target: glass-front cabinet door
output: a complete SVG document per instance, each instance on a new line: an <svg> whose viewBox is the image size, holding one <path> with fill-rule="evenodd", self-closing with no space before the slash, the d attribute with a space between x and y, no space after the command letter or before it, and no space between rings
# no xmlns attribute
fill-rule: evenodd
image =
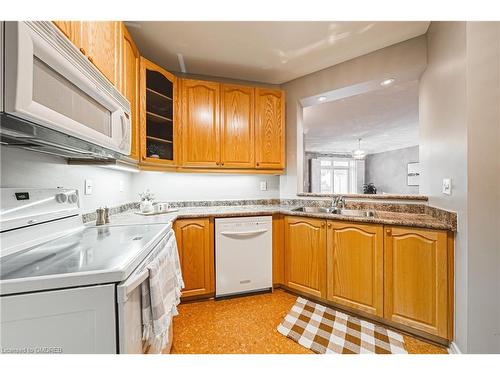
<svg viewBox="0 0 500 375"><path fill-rule="evenodd" d="M141 75L140 79L141 91L140 103L141 107L141 119L140 123L141 133L141 164L155 169L165 165L175 165L177 160L176 139L176 128L177 124L176 117L176 77L170 73L144 58L141 58Z"/></svg>

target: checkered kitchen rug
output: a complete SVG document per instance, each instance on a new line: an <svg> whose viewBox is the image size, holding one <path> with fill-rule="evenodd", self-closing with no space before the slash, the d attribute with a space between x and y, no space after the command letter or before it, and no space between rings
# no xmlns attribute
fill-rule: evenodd
<svg viewBox="0 0 500 375"><path fill-rule="evenodd" d="M278 332L307 348L319 354L340 353L344 354L367 353L388 354L407 353L402 335L374 324L312 302L298 296L295 304L282 322L278 327Z"/></svg>

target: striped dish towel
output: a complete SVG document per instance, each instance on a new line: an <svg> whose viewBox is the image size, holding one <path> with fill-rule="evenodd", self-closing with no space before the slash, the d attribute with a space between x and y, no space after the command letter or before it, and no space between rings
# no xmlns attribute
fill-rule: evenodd
<svg viewBox="0 0 500 375"><path fill-rule="evenodd" d="M143 340L146 347L149 347L148 353L160 353L166 347L169 335L169 331L172 317L178 314L177 310L177 306L180 302L181 290L184 287L175 235L172 231L170 238L162 240L158 246L164 247L154 261L147 265L149 273L149 278L141 284L142 302Z"/></svg>

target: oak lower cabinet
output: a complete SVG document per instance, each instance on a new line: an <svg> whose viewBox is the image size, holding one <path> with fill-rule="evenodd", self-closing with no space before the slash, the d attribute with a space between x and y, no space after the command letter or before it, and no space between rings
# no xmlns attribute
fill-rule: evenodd
<svg viewBox="0 0 500 375"><path fill-rule="evenodd" d="M405 227L385 227L385 269L384 276L385 288L384 315L386 319L444 338L451 339L451 329L449 329L449 322L451 318L448 292L449 288L447 235L445 231L428 230Z"/></svg>
<svg viewBox="0 0 500 375"><path fill-rule="evenodd" d="M199 219L180 219L175 222L174 226L178 247L183 278L185 286L182 292L182 297L206 296L214 293L215 289L214 272L214 231L213 221L207 218Z"/></svg>
<svg viewBox="0 0 500 375"><path fill-rule="evenodd" d="M287 216L284 223L285 257L285 284L288 288L317 297L326 298L326 251L327 243L326 220L291 216Z"/></svg>
<svg viewBox="0 0 500 375"><path fill-rule="evenodd" d="M383 317L383 266L384 262L383 231L383 225L361 224L339 221L328 221L327 250L327 299L333 302L374 315Z"/></svg>

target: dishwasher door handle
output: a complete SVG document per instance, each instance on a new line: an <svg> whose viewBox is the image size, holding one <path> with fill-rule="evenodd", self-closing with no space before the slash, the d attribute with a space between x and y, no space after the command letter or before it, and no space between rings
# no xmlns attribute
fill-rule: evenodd
<svg viewBox="0 0 500 375"><path fill-rule="evenodd" d="M236 236L234 237L241 236L250 236L259 234L264 233L269 231L269 229L260 229L262 230L248 231L230 231L220 232L221 235L230 236Z"/></svg>

